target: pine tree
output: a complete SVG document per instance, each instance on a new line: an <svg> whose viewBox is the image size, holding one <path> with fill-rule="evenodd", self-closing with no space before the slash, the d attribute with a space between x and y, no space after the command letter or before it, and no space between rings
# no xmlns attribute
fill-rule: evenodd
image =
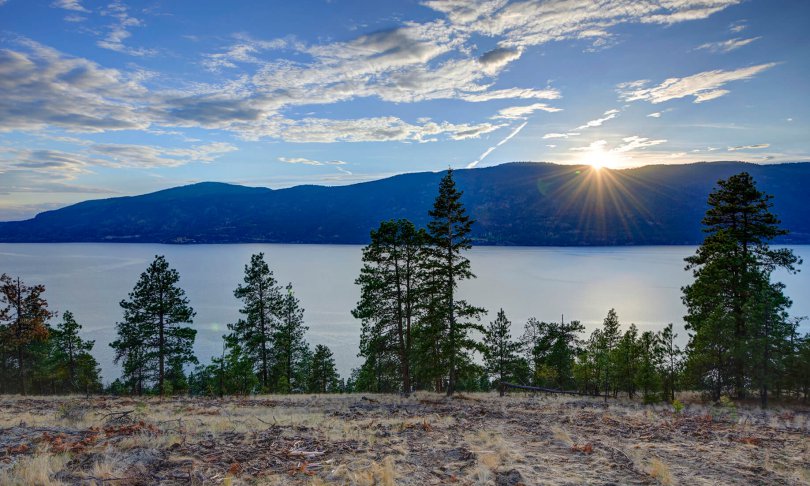
<svg viewBox="0 0 810 486"><path fill-rule="evenodd" d="M278 376L277 392L282 393L289 393L296 389L300 389L304 384L296 379L296 369L300 366L303 355L308 346L304 339L304 334L308 328L304 323L304 309L300 307L300 303L293 291L292 284L288 283L281 301L277 327L273 335L273 340L277 362Z"/></svg>
<svg viewBox="0 0 810 486"><path fill-rule="evenodd" d="M124 358L124 373L130 380L134 380L138 394L142 393L148 372L156 373L157 391L161 396L165 395L167 367L180 368L187 363L197 363L192 350L197 330L180 325L193 322L194 312L190 306L183 290L177 285L180 277L178 272L171 268L163 256L156 256L154 260L141 275L133 290L128 296L128 300L122 300L120 304L124 312L124 320L117 324L118 339L110 345L116 350L116 361Z"/></svg>
<svg viewBox="0 0 810 486"><path fill-rule="evenodd" d="M756 302L771 291L764 293L759 290L768 287L772 271L778 268L793 272L801 262L790 249L771 249L768 242L788 232L779 227L780 221L770 210L772 206L771 197L758 191L752 177L745 172L719 181L717 189L710 194L708 200L709 207L703 220L704 231L708 234L694 256L686 257L686 269L693 271L694 283L683 288L683 301L687 308L687 329L694 332L690 336L688 365L698 380L709 385L714 399L718 399L723 390L730 389L739 398L744 398L752 364L750 359L758 325L754 321L752 310L763 306Z"/></svg>
<svg viewBox="0 0 810 486"><path fill-rule="evenodd" d="M603 325L597 344L596 358L602 371L603 389L604 391L605 401L612 388L614 396L618 394L617 383L617 372L615 364L615 352L621 337L619 320L615 309L610 309L607 316L603 321Z"/></svg>
<svg viewBox="0 0 810 486"><path fill-rule="evenodd" d="M459 282L476 277L471 270L469 261L462 253L472 248L470 234L473 222L467 215L461 200L462 192L456 189L452 169L448 169L439 186L439 192L429 213L431 219L428 224L429 241L426 263L429 272L433 273L433 278L428 281L436 287L430 293L434 300L431 305L439 314L444 331L444 339L440 344L441 354L445 356L447 367L447 396L451 395L455 392L460 370L472 364L470 350L480 349L479 344L470 335L470 331L475 330L484 333L484 328L476 322L486 310L469 305L466 301L457 299L456 292Z"/></svg>
<svg viewBox="0 0 810 486"><path fill-rule="evenodd" d="M638 381L637 376L638 370L641 365L640 361L642 349L641 348L642 344L639 339L638 330L635 324L631 324L626 332L622 336L613 355L612 364L615 370L614 374L617 388L626 392L629 398L634 398Z"/></svg>
<svg viewBox="0 0 810 486"><path fill-rule="evenodd" d="M55 371L67 384L66 389L71 392L83 392L87 393L100 387L100 381L98 363L90 353L96 341L90 340L84 340L79 336L79 332L82 328L70 311L65 311L62 315L62 320L51 334L51 341L55 357Z"/></svg>
<svg viewBox="0 0 810 486"><path fill-rule="evenodd" d="M275 358L273 352L273 337L276 327L282 299L281 291L272 272L264 259L264 252L251 255L250 265L245 265L243 283L235 289L234 296L238 299L242 300L243 306L239 311L246 317L228 326L233 336L237 340L244 352L256 360L260 387L263 392L271 391L271 378L270 374Z"/></svg>
<svg viewBox="0 0 810 486"><path fill-rule="evenodd" d="M677 386L677 379L681 365L681 350L675 343L677 335L673 330L673 324L670 323L660 332L659 341L662 356L661 367L662 383L665 398L671 402L675 400L675 393Z"/></svg>
<svg viewBox="0 0 810 486"><path fill-rule="evenodd" d="M380 373L376 380L377 385L391 381L398 382L397 389L408 394L412 389L412 362L414 334L413 329L420 314L420 303L422 279L422 258L426 236L423 230L417 230L411 222L406 220L381 222L379 229L371 231L371 242L363 250L363 267L355 283L361 287L361 299L351 314L362 321L361 344L360 354ZM375 391L393 391L383 388Z"/></svg>
<svg viewBox="0 0 810 486"><path fill-rule="evenodd" d="M52 317L52 313L47 309L47 302L42 295L46 288L42 285L27 286L19 278L13 279L4 273L0 277L0 337L4 348L12 351L15 355L18 379L17 390L21 395L26 395L26 372L29 347L34 343L44 341L48 338L48 332L47 321Z"/></svg>
<svg viewBox="0 0 810 486"><path fill-rule="evenodd" d="M639 338L637 343L638 353L638 365L634 376L636 385L641 391L645 403L650 403L657 400L657 393L660 387L660 376L658 372L661 362L663 358L656 334L651 331L644 331Z"/></svg>
<svg viewBox="0 0 810 486"><path fill-rule="evenodd" d="M339 377L336 368L332 351L324 345L319 344L315 348L311 361L309 377L309 393L333 393L339 391Z"/></svg>
<svg viewBox="0 0 810 486"><path fill-rule="evenodd" d="M534 318L530 318L525 326L523 336L521 340L528 361L532 366L533 383L540 386L549 386L561 389L565 389L574 385L574 365L581 346L579 335L585 328L578 320L565 322L563 317L559 322L541 322Z"/></svg>
<svg viewBox="0 0 810 486"><path fill-rule="evenodd" d="M521 347L520 343L511 340L511 323L507 318L504 311L500 309L495 320L491 322L484 336L485 351L484 356L487 372L497 380L500 396L504 396L505 388L503 384L513 379L518 358L517 354Z"/></svg>

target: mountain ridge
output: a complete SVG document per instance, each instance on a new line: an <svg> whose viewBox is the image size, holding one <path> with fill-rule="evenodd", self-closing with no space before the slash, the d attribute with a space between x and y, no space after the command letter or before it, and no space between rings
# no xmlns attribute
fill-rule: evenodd
<svg viewBox="0 0 810 486"><path fill-rule="evenodd" d="M462 200L477 223L473 226L473 243L482 245L569 246L692 244L702 241L700 221L706 208L706 197L719 179L746 170L752 174L763 192L774 195L774 210L791 234L779 241L785 243L810 243L810 220L807 215L805 188L810 186L810 162L760 165L742 162L649 165L631 169L597 171L587 166L560 165L543 162L514 162L495 166L454 171L457 184L465 193ZM91 200L41 213L25 221L0 222L0 242L290 243L365 244L371 231L384 219L408 218L418 225L424 225L443 172L417 172L343 186L304 185L281 189L244 186L219 182L201 182L140 195Z"/></svg>

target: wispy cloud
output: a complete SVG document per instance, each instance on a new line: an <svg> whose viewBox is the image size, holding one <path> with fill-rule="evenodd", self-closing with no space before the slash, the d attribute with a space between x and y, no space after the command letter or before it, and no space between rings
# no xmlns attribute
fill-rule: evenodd
<svg viewBox="0 0 810 486"><path fill-rule="evenodd" d="M524 118L532 114L536 111L543 111L552 113L554 112L563 111L559 108L553 107L543 103L537 103L530 105L508 107L500 110L493 118L498 119L519 119Z"/></svg>
<svg viewBox="0 0 810 486"><path fill-rule="evenodd" d="M647 81L636 81L619 84L618 89L621 98L627 101L634 101L641 100L648 101L654 104L690 96L694 97L693 103L699 103L714 99L729 93L727 89L719 89L731 82L749 79L760 73L777 65L777 63L766 63L730 71L716 70L704 72L682 78L669 78L657 86L650 88L645 88Z"/></svg>
<svg viewBox="0 0 810 486"><path fill-rule="evenodd" d="M728 147L727 150L730 151L735 151L755 149L762 149L770 147L770 143L762 143L760 144L756 144L737 146Z"/></svg>
<svg viewBox="0 0 810 486"><path fill-rule="evenodd" d="M568 132L564 133L550 132L552 133L547 133L542 136L542 139L566 139L572 136L576 136L581 134L578 132Z"/></svg>
<svg viewBox="0 0 810 486"><path fill-rule="evenodd" d="M51 4L53 7L78 12L87 13L91 12L88 9L81 5L81 0L56 0Z"/></svg>
<svg viewBox="0 0 810 486"><path fill-rule="evenodd" d="M469 168L473 168L475 167L488 156L496 149L507 142L518 134L529 122L524 122L517 127L508 135L503 139L495 145L488 148L485 152L480 155L478 159L470 163L465 167Z"/></svg>
<svg viewBox="0 0 810 486"><path fill-rule="evenodd" d="M299 157L278 157L279 161L290 164L299 164L315 166L320 166L331 165L338 166L347 164L347 162L339 160L325 161L320 161Z"/></svg>
<svg viewBox="0 0 810 486"><path fill-rule="evenodd" d="M128 8L123 2L116 0L108 5L105 9L101 11L102 15L110 17L116 21L108 27L108 32L105 37L97 42L97 45L102 48L134 56L149 56L154 55L158 52L152 49L136 48L125 45L124 41L128 39L132 35L130 30L135 27L140 27L144 25L140 19L133 17L128 14Z"/></svg>
<svg viewBox="0 0 810 486"><path fill-rule="evenodd" d="M707 50L714 52L726 53L747 45L757 40L761 39L761 37L755 37L751 38L736 38L723 41L713 42L703 44L696 49L700 50Z"/></svg>
<svg viewBox="0 0 810 486"><path fill-rule="evenodd" d="M612 109L604 112L603 117L599 118L589 121L582 125L577 127L576 130L580 130L588 128L597 127L602 125L606 121L610 120L614 118L619 114L619 110L615 109Z"/></svg>

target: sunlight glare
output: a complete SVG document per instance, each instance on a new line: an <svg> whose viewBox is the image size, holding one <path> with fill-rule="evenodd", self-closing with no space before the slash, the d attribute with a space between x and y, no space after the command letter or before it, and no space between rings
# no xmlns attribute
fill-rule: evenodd
<svg viewBox="0 0 810 486"><path fill-rule="evenodd" d="M591 166L594 170L598 171L603 168L613 169L617 168L622 164L619 155L615 152L611 150L605 150L602 145L592 144L590 149L585 152L579 157L578 162L579 164Z"/></svg>

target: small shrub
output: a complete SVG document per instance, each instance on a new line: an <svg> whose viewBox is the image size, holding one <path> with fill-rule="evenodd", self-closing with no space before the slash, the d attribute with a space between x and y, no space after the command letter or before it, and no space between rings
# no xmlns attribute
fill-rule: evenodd
<svg viewBox="0 0 810 486"><path fill-rule="evenodd" d="M682 402L677 399L673 400L672 404L674 411L676 414L680 414L683 410L685 406Z"/></svg>

